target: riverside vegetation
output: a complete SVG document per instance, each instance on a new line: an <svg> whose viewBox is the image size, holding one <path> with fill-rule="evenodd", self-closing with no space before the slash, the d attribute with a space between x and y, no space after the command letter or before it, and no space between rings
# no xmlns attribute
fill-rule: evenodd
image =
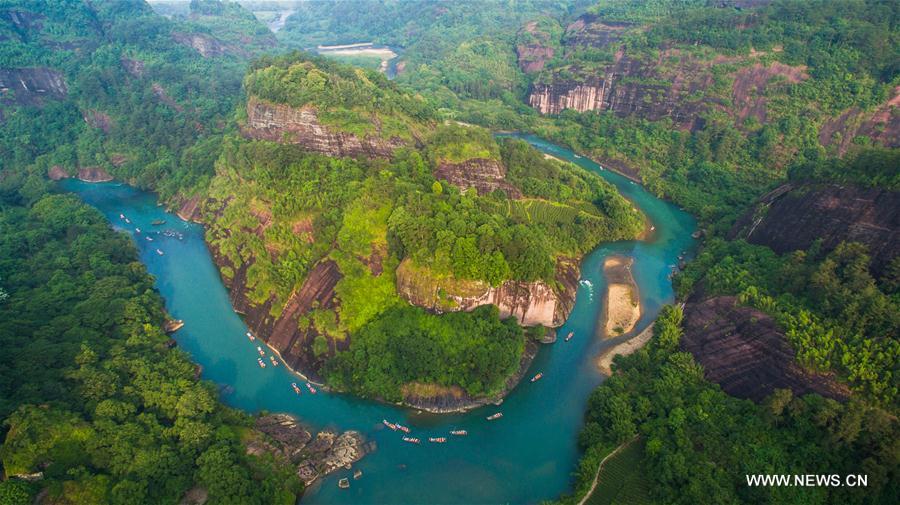
<svg viewBox="0 0 900 505"><path fill-rule="evenodd" d="M243 444L253 430L251 416L221 405L214 386L197 380L196 368L181 351L167 349L162 302L128 238L112 231L102 214L71 196L35 193L34 187L4 179L0 195L0 282L7 295L0 302L0 344L6 350L0 357L0 414L4 439L0 454L5 477L24 477L0 482L0 504L29 504L42 488L46 499L56 503L161 503L178 501L191 488L201 489L211 501L222 503L293 503L303 487L290 465L269 455L246 456Z"/></svg>
<svg viewBox="0 0 900 505"><path fill-rule="evenodd" d="M3 2L1 67L10 77L46 78L21 69L56 69L68 88L41 96L17 88L2 97L0 184L4 189L3 219L36 232L88 213L73 201L46 196L45 174L58 165L67 174L95 166L178 204L191 197L208 199L200 218L211 225L210 242L233 266L247 265L249 299L278 313L313 266L326 259L338 264L340 305L317 306L297 322L315 334L310 344L329 383L381 399L399 399L404 383L455 384L474 395L498 388L520 358L525 340L518 325L501 321L495 309L438 316L408 305L398 294L394 278L404 265L427 271L463 292L474 282L554 281L554 260L578 256L602 241L630 236L641 226L627 204L598 179L570 166L546 161L518 141L496 141L485 130L455 124L459 120L497 129L532 131L627 172L699 217L709 236L706 247L676 282L680 297L724 294L769 313L783 327L800 363L811 370L830 372L853 392L846 403L779 390L759 404L725 395L689 354L679 350L681 312L666 308L648 347L614 363L614 375L592 397L580 439L584 452L575 495L584 493L597 471L597 462L618 444L638 437L626 461L640 460L645 491L621 496L664 503L897 503L897 261L876 276L869 269L868 252L857 243L778 256L766 247L726 239L737 215L744 213L753 200L782 182L838 183L897 191L896 106L898 31L896 2L875 0L751 2L737 10L732 2L600 0L596 2L521 2L514 10L498 1L471 13L459 2L375 2L370 9L348 9L350 2L305 3L277 38L284 45L369 41L404 47L395 85L372 73L298 56L262 59L243 77L250 58L275 42L236 5L220 10L216 1L192 2L188 18L157 17L143 2ZM96 406L80 389L80 336L68 336L69 321L34 330L37 319L24 320L42 339L24 339L18 330L4 346L41 345L40 356L58 355L59 368L36 365L46 380L25 387L40 391L4 406L3 414L33 427L10 438L10 423L5 430L12 468L25 470L36 451L51 451L55 462L45 470L51 496L76 502L86 495L171 501L188 486L213 479L199 469L219 463L242 476L211 486L211 495L272 502L285 489L276 485L242 487L246 479L274 482L282 471L276 464L244 459L236 435L248 421L214 402L201 414L153 407L146 413L141 392L122 387L116 426L96 416ZM272 103L317 109L319 122L334 131L399 145L389 159L301 153L284 139L247 140L237 127L246 123L241 84L248 94ZM649 69L628 75L618 83L641 98L630 108L542 115L527 104L536 87L591 83L624 56ZM127 436L134 420L154 427L136 447L158 436L171 453L196 456L169 462L175 484L158 489L140 468L125 470L97 446L94 434L103 428L132 453ZM158 354L159 330L138 329L151 336L130 345L131 322L111 320L108 312L89 312L93 302L70 305L68 297L60 310L85 319L89 313L90 342L126 336L125 343L91 348L97 354L125 347L111 365ZM773 473L865 473L870 476L865 494L847 488L747 488L742 474ZM463 191L434 177L435 170L484 158L506 169L504 183L488 192ZM26 264L22 238L0 268L0 312L24 303L20 289L24 268L49 269L50 264ZM127 242L111 237L90 245L55 228L54 248L117 245L106 253L129 265ZM213 438L187 444L172 431L198 421L215 428ZM3 494L26 503L43 485L4 480ZM183 358L163 353L164 360L182 359L171 371L188 392L210 394L201 384L191 381ZM159 300L141 293L139 318L159 327ZM76 272L94 280L108 267L100 253ZM622 24L611 40L603 28L585 35L576 25ZM708 84L676 94L668 82L708 79ZM653 114L654 105L667 104L680 120ZM120 274L136 285L150 286L140 271ZM39 301L62 294L30 287ZM7 373L4 385L17 385L25 373ZM760 84L751 77L762 70L778 69ZM79 396L63 395L64 387L40 386L67 383ZM50 339L65 339L66 346L44 344ZM239 272L221 266L226 280ZM71 209L64 217L48 207ZM449 338L460 329L470 338Z"/></svg>
<svg viewBox="0 0 900 505"><path fill-rule="evenodd" d="M277 317L317 263L334 260L340 270L333 306L322 306L302 316L298 324L316 336L313 345L329 385L396 402L405 384L428 384L439 388L460 387L473 398L497 393L518 365L525 346L523 331L513 322L501 322L496 309L485 308L466 313L435 315L408 305L396 289L398 267L459 286L497 286L507 281L555 283L556 263L560 257L578 257L604 241L635 236L643 226L638 213L604 180L576 166L547 159L521 140L495 140L486 129L436 122L433 110L421 99L404 92L375 72L355 69L321 59L295 55L257 61L244 83L251 102L315 110L317 119L331 131L366 138L399 139L401 143L389 159L360 157L336 159L298 149L294 144L312 141L278 142L227 136L203 217L210 225L209 242L232 265L250 264L246 284L252 304L270 303L270 313ZM433 176L440 167L464 167L474 161L503 169L483 182L497 187L492 191L456 186ZM331 352L328 344L350 341L346 352ZM227 279L236 273L230 266L222 271Z"/></svg>
<svg viewBox="0 0 900 505"><path fill-rule="evenodd" d="M635 486L648 493L624 494L622 500L670 503L783 502L825 503L846 502L892 503L896 500L897 380L898 340L897 259L874 275L865 245L848 243L829 250L818 246L780 256L767 247L727 238L734 222L760 195L787 181L811 191L829 183L897 191L896 106L898 39L896 3L873 0L832 2L760 1L734 8L731 2L599 0L582 11L547 8L516 22L501 12L500 4L488 4L483 12L509 24L485 30L479 16L461 20L450 15L431 25L407 30L414 22L390 13L397 5L382 2L379 17L390 22L369 24L361 11L344 35L404 46L397 82L428 96L441 116L501 129L525 130L556 141L626 172L699 217L709 237L701 254L675 281L680 298L729 295L774 317L804 368L833 374L853 392L848 403L778 391L760 405L730 397L708 382L690 354L678 351L679 317L675 308L663 314L649 348L615 361L613 376L594 394L580 442L586 451L574 496L585 493L601 458L619 444L639 436L643 482ZM609 96L604 111L566 109L554 115L542 115L526 104L541 86L596 86L618 62L639 62L605 83L641 98L618 110ZM856 473L862 465L875 483L863 494L844 489L749 488L742 479L744 473ZM311 30L290 32L310 18L299 15L280 36L285 40L316 35ZM444 21L467 38L435 46Z"/></svg>

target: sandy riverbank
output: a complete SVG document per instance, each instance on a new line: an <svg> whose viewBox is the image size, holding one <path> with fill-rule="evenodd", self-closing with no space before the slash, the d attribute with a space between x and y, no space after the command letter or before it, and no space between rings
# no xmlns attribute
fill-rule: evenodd
<svg viewBox="0 0 900 505"><path fill-rule="evenodd" d="M607 281L607 289L605 294L600 329L603 338L608 338L626 335L633 331L641 315L640 299L637 286L631 273L632 259L619 256L610 256L604 263L604 271Z"/></svg>
<svg viewBox="0 0 900 505"><path fill-rule="evenodd" d="M606 349L597 359L597 365L601 372L608 376L612 375L611 365L615 356L620 355L627 356L635 352L640 349L649 342L653 335L653 324L652 324L639 334L619 344Z"/></svg>

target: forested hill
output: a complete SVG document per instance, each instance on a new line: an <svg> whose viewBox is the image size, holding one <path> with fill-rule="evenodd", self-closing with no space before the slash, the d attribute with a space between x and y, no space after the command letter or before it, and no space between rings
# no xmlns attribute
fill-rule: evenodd
<svg viewBox="0 0 900 505"><path fill-rule="evenodd" d="M208 500L212 503L294 504L303 487L288 459L264 452L249 456L246 445L252 441L265 442L269 439L253 428L253 418L220 403L215 385L198 380L199 370L163 331L163 303L143 265L138 261L136 248L128 237L112 230L100 212L70 195L48 195L29 183L0 174L0 362L0 496L3 505L22 505L34 503L75 504L142 504Z"/></svg>
<svg viewBox="0 0 900 505"><path fill-rule="evenodd" d="M302 9L292 16L279 36L286 43L329 26L343 42L355 36L403 45L398 65L398 83L423 93L444 116L501 129L532 130L639 178L656 193L676 201L709 224L725 230L752 199L785 178L789 166L817 162L869 146L896 146L900 141L900 122L896 119L898 38L896 2L880 0L671 1L601 0L589 4L573 3L564 9L530 2L508 15L505 2L486 2L476 16L458 16L441 2L411 2L416 6L435 10L434 22L408 25L401 10L407 3L375 2L370 10L347 14L352 21L341 31L342 8L329 11L320 2L314 16Z"/></svg>
<svg viewBox="0 0 900 505"><path fill-rule="evenodd" d="M514 316L524 325L559 326L571 309L577 277L577 259L600 242L636 236L643 226L640 214L600 177L568 163L547 159L520 140L498 140L482 127L439 121L426 99L402 90L379 74L296 53L257 61L246 78L247 103L238 114L239 134L227 138L208 193L184 212L210 225L208 237L238 309L248 314L248 322L294 367L326 378L332 385L391 400L407 399L424 390L461 397L482 398L500 393L508 376L517 368L525 346L521 328L499 319ZM410 356L436 344L429 356ZM444 312L465 311L460 314L436 315L422 309ZM492 303L499 309L465 310ZM478 366L464 365L475 355Z"/></svg>
<svg viewBox="0 0 900 505"><path fill-rule="evenodd" d="M0 1L0 82L3 88L0 97L0 167L5 170L26 168L37 177L52 173L55 177L78 174L95 179L111 175L161 192L167 198L179 190L196 186L212 176L212 163L218 152L219 141L241 93L241 82L249 59L261 51L278 51L273 35L249 13L233 3L220 11L209 11L213 1L191 3L197 9L188 16L169 20L153 12L145 2L136 0L102 2L23 0Z"/></svg>

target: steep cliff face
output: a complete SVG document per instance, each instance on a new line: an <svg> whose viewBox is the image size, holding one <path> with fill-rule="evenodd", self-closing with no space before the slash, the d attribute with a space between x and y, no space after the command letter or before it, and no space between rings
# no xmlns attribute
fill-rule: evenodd
<svg viewBox="0 0 900 505"><path fill-rule="evenodd" d="M480 306L491 304L498 306L501 318L512 316L523 326L542 325L548 327L559 327L566 319L573 308L579 273L578 264L571 260L560 260L557 265L556 280L560 287L559 291L541 281L531 282L507 281L496 287L480 281L462 282L451 279L436 278L428 270L413 266L409 260L405 260L396 271L397 292L411 303L439 313L453 311L470 311Z"/></svg>
<svg viewBox="0 0 900 505"><path fill-rule="evenodd" d="M521 198L522 194L520 190L505 180L506 170L502 163L496 160L475 158L461 163L453 163L441 162L433 173L434 177L439 180L444 180L462 189L475 188L479 195L489 194L497 189L504 191L509 198Z"/></svg>
<svg viewBox="0 0 900 505"><path fill-rule="evenodd" d="M242 130L243 134L249 138L296 144L307 150L337 157L354 157L358 156L387 158L391 156L394 150L405 145L401 139L395 138L386 140L375 136L367 136L363 138L344 132L336 131L320 123L316 110L310 107L296 108L281 104L273 104L250 97L247 106L247 121Z"/></svg>
<svg viewBox="0 0 900 505"><path fill-rule="evenodd" d="M817 240L821 239L823 249L828 252L844 241L856 241L867 245L872 259L872 272L878 276L894 256L900 254L900 193L875 188L867 189L849 186L827 185L805 185L795 186L790 184L781 187L762 197L755 207L743 215L736 223L730 233L730 238L744 238L752 243L768 246L779 253L808 248Z"/></svg>
<svg viewBox="0 0 900 505"><path fill-rule="evenodd" d="M34 106L40 106L48 99L62 99L67 96L68 88L61 73L49 68L39 67L37 68L0 68L0 103L12 103L17 105Z"/></svg>
<svg viewBox="0 0 900 505"><path fill-rule="evenodd" d="M82 167L77 170L76 177L80 180L87 182L105 182L112 181L113 177L104 169L100 167L95 166L93 167ZM55 165L48 170L47 176L52 180L59 180L71 177L69 173L61 166Z"/></svg>
<svg viewBox="0 0 900 505"><path fill-rule="evenodd" d="M668 69L665 75L657 72L656 62L645 62L632 58L620 51L616 56L615 62L600 71L576 80L551 76L550 81L533 83L528 104L543 114L557 114L566 109L573 109L580 112L609 110L620 116L635 116L650 120L658 120L668 116L680 128L693 129L703 126L698 115L710 105L709 101L703 101L698 98L699 93L709 88L713 82L713 75L701 63L688 59L681 60L674 69ZM677 55L675 50L660 56L660 60Z"/></svg>
<svg viewBox="0 0 900 505"><path fill-rule="evenodd" d="M321 380L318 373L323 361L312 352L312 343L317 334L314 328L300 328L298 324L299 318L314 308L332 309L335 305L334 293L336 284L342 277L336 263L330 260L323 260L312 269L300 289L294 292L279 315L272 316L272 298L257 306L246 296L249 291L247 273L252 264L252 259L236 267L227 259L213 250L215 260L220 269L227 266L235 273L231 279L225 279L231 301L236 311L243 314L246 323L253 333L278 352L286 364L292 369L302 373L314 380ZM344 350L349 344L348 338L337 346Z"/></svg>
<svg viewBox="0 0 900 505"><path fill-rule="evenodd" d="M532 86L528 99L528 104L543 114L558 114L567 108L581 112L594 111L610 111L620 116L633 116L653 121L668 117L680 128L693 130L703 127L702 113L713 109L729 112L739 123L751 116L764 123L766 119L766 94L779 86L789 86L808 78L804 67L795 67L776 62L764 64L754 61L764 53L753 52L747 57L722 56L702 57L673 48L661 49L657 56L631 52L619 41L626 32L637 32L641 27L628 23L606 21L594 14L585 14L569 25L563 38L563 50L568 56L582 50L615 50L612 63L586 67L593 64L578 61L563 68L546 72ZM734 81L731 97L727 96L727 90L716 89L717 78L713 68L723 64L737 64L742 67L730 73Z"/></svg>
<svg viewBox="0 0 900 505"><path fill-rule="evenodd" d="M814 393L837 399L846 399L850 391L829 375L817 374L806 371L797 363L795 355L782 332L768 315L753 308L737 306L735 297L717 297L700 302L686 304L684 312L684 334L681 340L681 348L691 353L703 367L706 378L721 385L722 389L729 394L759 402L776 389L790 388L796 395Z"/></svg>

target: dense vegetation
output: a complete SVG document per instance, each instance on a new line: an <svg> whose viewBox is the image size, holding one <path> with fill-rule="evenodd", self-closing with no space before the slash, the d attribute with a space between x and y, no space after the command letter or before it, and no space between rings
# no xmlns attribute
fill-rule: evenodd
<svg viewBox="0 0 900 505"><path fill-rule="evenodd" d="M869 259L865 247L857 243L844 243L825 256L814 249L779 257L766 247L749 245L742 241L728 242L716 239L708 242L705 249L678 280L677 287L682 294L689 292L699 280L703 293L738 295L742 302L756 307L774 316L784 330L801 363L809 369L821 371L837 370L863 396L877 403L896 408L899 382L895 372L900 356L900 306L897 302L900 271L891 271L877 284L869 272Z"/></svg>
<svg viewBox="0 0 900 505"><path fill-rule="evenodd" d="M277 317L291 294L301 287L311 269L321 261L336 261L342 276L335 287L337 308L317 308L300 320L300 328L319 335L313 350L326 366L330 383L368 395L397 400L405 383L460 387L474 397L495 392L519 362L525 342L521 330L496 330L510 327L489 310L441 316L410 308L397 290L401 275L407 284L439 278L443 287L455 286L459 296L510 280L555 282L557 260L563 256L578 257L602 241L635 236L643 226L639 214L602 179L575 166L546 159L522 140L496 140L486 129L450 124L435 126L421 100L401 92L379 75L297 54L256 62L246 81L248 95L275 103L315 107L320 116L341 112L377 115L382 129L389 118L406 118L403 127L424 141L424 149L397 149L392 159L333 158L307 153L291 145L226 137L204 219L211 224L209 241L229 265L222 269L227 280L234 276L234 268L247 264L246 293L253 304L272 302L270 314ZM503 164L507 182L524 194L524 199L512 200L502 190L479 196L475 190L464 191L431 175L442 163L462 164L475 160ZM336 355L328 351L327 341L340 342L350 337L350 350ZM391 323L402 316L428 330L413 332ZM406 353L428 353L435 359L421 359L415 368L405 364ZM466 338L445 339L453 330ZM325 120L330 128L348 129Z"/></svg>
<svg viewBox="0 0 900 505"><path fill-rule="evenodd" d="M0 396L3 442L0 452L3 472L8 477L42 472L43 479L31 482L15 479L0 482L0 503L30 504L38 490L45 489L53 503L175 503L192 487L201 486L216 503L293 503L302 486L288 465L270 457L246 456L242 440L252 424L249 416L219 404L214 386L196 380L195 366L179 350L170 350L161 327L164 318L162 302L128 238L113 232L101 214L73 197L38 193L20 178L7 177L0 190L0 281L4 295L0 302Z"/></svg>
<svg viewBox="0 0 900 505"><path fill-rule="evenodd" d="M385 138L398 137L410 141L424 127L420 124L433 119L433 111L423 100L407 93L402 93L379 72L364 70L336 63L324 58L311 58L296 52L277 58L263 57L256 60L244 81L244 88L248 95L271 102L299 108L308 105L314 106L322 122L339 130L361 135L376 133ZM379 131L374 132L376 123Z"/></svg>
<svg viewBox="0 0 900 505"><path fill-rule="evenodd" d="M730 503L895 503L897 499L897 419L887 411L855 398L843 404L814 395L794 397L789 390L778 390L760 405L731 397L703 378L703 370L688 353L679 352L681 310L670 306L663 310L649 345L631 356L615 359L617 372L590 396L585 426L579 440L586 451L578 477L578 492L583 493L593 478L599 460L611 447L639 436L645 443L643 466L651 497L661 503L709 504ZM868 474L868 485L863 492L851 487L749 487L744 476L763 473L792 474Z"/></svg>
<svg viewBox="0 0 900 505"><path fill-rule="evenodd" d="M452 313L442 317L434 317L417 307L404 305L389 309L353 336L353 344L350 351L338 354L328 365L328 380L338 387L354 390L365 395L393 401L401 400L400 391L404 385L415 383L461 388L472 397L495 393L504 385L507 378L518 366L518 358L523 352L522 330L513 319L499 320L496 307L488 306L480 307L471 313Z"/></svg>
<svg viewBox="0 0 900 505"><path fill-rule="evenodd" d="M65 99L45 99L43 108L7 96L0 100L4 120L0 126L0 165L4 170L29 166L44 173L56 165L71 173L82 167L100 167L117 177L160 192L164 198L205 186L212 175L212 166L221 133L238 102L247 59L261 49L273 50L271 34L235 3L217 17L200 11L189 17L170 21L154 13L144 1L84 2L26 1L0 1L0 32L4 41L0 48L0 67L7 69L48 67L60 71L68 90ZM204 57L186 43L193 36L203 37L214 48L222 48ZM30 20L21 26L14 22L9 12ZM201 8L219 2L199 2L196 7Z"/></svg>

